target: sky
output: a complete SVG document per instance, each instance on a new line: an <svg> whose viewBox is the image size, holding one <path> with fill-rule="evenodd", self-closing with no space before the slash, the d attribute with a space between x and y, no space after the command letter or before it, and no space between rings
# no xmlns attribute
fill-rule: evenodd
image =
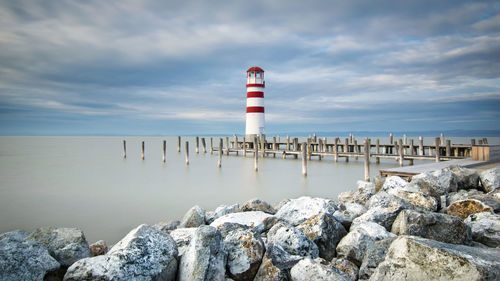
<svg viewBox="0 0 500 281"><path fill-rule="evenodd" d="M283 1L279 0L225 1L58 1L0 0L0 135L132 135L245 134L246 74L248 67L259 66L265 70L266 133L349 131L496 130L500 130L500 1L425 0L409 1Z"/></svg>

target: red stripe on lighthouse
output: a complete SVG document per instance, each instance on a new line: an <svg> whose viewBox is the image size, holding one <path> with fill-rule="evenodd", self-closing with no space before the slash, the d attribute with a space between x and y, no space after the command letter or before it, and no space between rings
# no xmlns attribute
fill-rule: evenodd
<svg viewBox="0 0 500 281"><path fill-rule="evenodd" d="M256 91L252 92L247 92L247 98L264 98L264 93L260 91Z"/></svg>
<svg viewBox="0 0 500 281"><path fill-rule="evenodd" d="M248 108L247 106L247 111L245 112L250 113L264 113L264 107L256 106L249 106Z"/></svg>
<svg viewBox="0 0 500 281"><path fill-rule="evenodd" d="M247 89L249 87L260 87L265 88L265 84L246 84Z"/></svg>

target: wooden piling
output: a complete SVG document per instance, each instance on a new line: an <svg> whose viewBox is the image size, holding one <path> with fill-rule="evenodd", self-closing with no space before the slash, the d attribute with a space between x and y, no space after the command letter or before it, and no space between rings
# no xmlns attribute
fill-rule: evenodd
<svg viewBox="0 0 500 281"><path fill-rule="evenodd" d="M311 139L308 139L307 142L307 148L306 153L307 151L307 156L308 160L311 160L312 151L311 150Z"/></svg>
<svg viewBox="0 0 500 281"><path fill-rule="evenodd" d="M246 156L246 137L247 136L243 137L242 150L243 148L243 156Z"/></svg>
<svg viewBox="0 0 500 281"><path fill-rule="evenodd" d="M213 139L214 138L210 137L210 154L213 154Z"/></svg>
<svg viewBox="0 0 500 281"><path fill-rule="evenodd" d="M449 156L447 157L451 156L451 140L447 139L446 142L446 156Z"/></svg>
<svg viewBox="0 0 500 281"><path fill-rule="evenodd" d="M226 155L229 155L229 148L230 150L229 145L230 147L229 141L229 137L226 136L225 140L226 138Z"/></svg>
<svg viewBox="0 0 500 281"><path fill-rule="evenodd" d="M389 138L389 144L393 144L394 143L393 140L393 135L394 134L390 133Z"/></svg>
<svg viewBox="0 0 500 281"><path fill-rule="evenodd" d="M402 167L404 164L404 150L402 148L402 139L400 139L398 140L399 152L399 165Z"/></svg>
<svg viewBox="0 0 500 281"><path fill-rule="evenodd" d="M350 152L349 145L349 139L347 138L345 138L344 152ZM345 158L345 162L349 162L349 156L346 156Z"/></svg>
<svg viewBox="0 0 500 281"><path fill-rule="evenodd" d="M202 145L203 149L203 153L206 153L207 152L206 147L206 143L205 138L201 138Z"/></svg>
<svg viewBox="0 0 500 281"><path fill-rule="evenodd" d="M261 137L260 142L261 140L261 155L263 159L265 156L265 148L266 150L265 145L266 139L265 134L262 134Z"/></svg>
<svg viewBox="0 0 500 281"><path fill-rule="evenodd" d="M440 138L435 138L435 162L440 162Z"/></svg>
<svg viewBox="0 0 500 281"><path fill-rule="evenodd" d="M196 145L195 150L196 154L199 154L199 138L200 137L196 136L195 141Z"/></svg>
<svg viewBox="0 0 500 281"><path fill-rule="evenodd" d="M258 172L258 144L257 137L254 137L254 143L253 141L254 147L254 171Z"/></svg>
<svg viewBox="0 0 500 281"><path fill-rule="evenodd" d="M315 132L313 135L313 142L316 143L317 141L317 136Z"/></svg>
<svg viewBox="0 0 500 281"><path fill-rule="evenodd" d="M475 139L471 139L471 146L475 146L476 144L476 140Z"/></svg>
<svg viewBox="0 0 500 281"><path fill-rule="evenodd" d="M338 143L339 139L337 136L334 140L334 158L335 162L338 162Z"/></svg>
<svg viewBox="0 0 500 281"><path fill-rule="evenodd" d="M445 138L444 133L441 133L440 136L440 146L445 146Z"/></svg>
<svg viewBox="0 0 500 281"><path fill-rule="evenodd" d="M166 140L163 140L163 157L162 159L165 164L166 161Z"/></svg>
<svg viewBox="0 0 500 281"><path fill-rule="evenodd" d="M377 155L380 154L380 140L378 139L376 139L376 153ZM380 164L380 157L376 157L376 164Z"/></svg>
<svg viewBox="0 0 500 281"><path fill-rule="evenodd" d="M290 138L287 134L286 141L286 146L285 151L286 151L290 150Z"/></svg>
<svg viewBox="0 0 500 281"><path fill-rule="evenodd" d="M404 134L403 137L403 144L406 145L408 144L407 139L407 134Z"/></svg>
<svg viewBox="0 0 500 281"><path fill-rule="evenodd" d="M187 140L185 143L185 155L186 165L189 165L189 143Z"/></svg>
<svg viewBox="0 0 500 281"><path fill-rule="evenodd" d="M178 136L178 142L177 151L180 152L181 150L181 138L182 137Z"/></svg>
<svg viewBox="0 0 500 281"><path fill-rule="evenodd" d="M123 140L123 158L126 159L126 140Z"/></svg>
<svg viewBox="0 0 500 281"><path fill-rule="evenodd" d="M419 156L423 156L424 154L423 139L423 137L421 136L419 136Z"/></svg>
<svg viewBox="0 0 500 281"><path fill-rule="evenodd" d="M318 145L317 150L318 152L322 152L322 147L323 145L322 140L320 137L318 140ZM319 153L318 158L320 161L322 157L321 158L321 154L320 155Z"/></svg>
<svg viewBox="0 0 500 281"><path fill-rule="evenodd" d="M304 141L302 144L302 173L305 178L307 175L307 154L306 156L307 145Z"/></svg>
<svg viewBox="0 0 500 281"><path fill-rule="evenodd" d="M366 138L365 137L364 146L364 165L365 181L369 182L370 180L370 149L371 145L370 143L370 139Z"/></svg>
<svg viewBox="0 0 500 281"><path fill-rule="evenodd" d="M358 140L354 140L354 148L355 156L355 160L358 160L358 154L360 153L359 148L357 141Z"/></svg>
<svg viewBox="0 0 500 281"><path fill-rule="evenodd" d="M276 147L276 137L273 137L273 139L272 150L275 151L277 150ZM273 155L273 159L274 158L276 157L276 153L274 151Z"/></svg>
<svg viewBox="0 0 500 281"><path fill-rule="evenodd" d="M146 142L142 141L142 150L141 157L143 161L145 158L145 143Z"/></svg>
<svg viewBox="0 0 500 281"><path fill-rule="evenodd" d="M219 149L217 167L220 168L221 168L221 164L223 151L223 139L221 138L219 138Z"/></svg>
<svg viewBox="0 0 500 281"><path fill-rule="evenodd" d="M239 153L239 147L238 138L236 134L234 134L234 149L236 150L236 154L238 157Z"/></svg>

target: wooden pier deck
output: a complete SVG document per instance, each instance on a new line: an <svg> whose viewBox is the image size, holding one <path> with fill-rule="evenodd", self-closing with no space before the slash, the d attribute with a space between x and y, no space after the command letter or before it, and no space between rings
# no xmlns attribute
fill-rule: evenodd
<svg viewBox="0 0 500 281"><path fill-rule="evenodd" d="M421 173L431 172L442 169L452 166L457 165L464 167L472 167L481 165L487 163L484 161L477 161L470 158L464 159L459 159L447 161L431 163L423 164L412 166L399 167L381 170L379 172L381 176L398 176L408 178Z"/></svg>

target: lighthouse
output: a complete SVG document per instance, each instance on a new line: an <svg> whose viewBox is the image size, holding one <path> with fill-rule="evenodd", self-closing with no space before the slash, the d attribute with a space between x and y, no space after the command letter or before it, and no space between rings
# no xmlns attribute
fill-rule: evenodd
<svg viewBox="0 0 500 281"><path fill-rule="evenodd" d="M264 75L264 70L259 67L252 67L247 70L247 82L246 86L247 90L246 123L246 136L253 136L265 134L264 102L264 90L265 86Z"/></svg>

